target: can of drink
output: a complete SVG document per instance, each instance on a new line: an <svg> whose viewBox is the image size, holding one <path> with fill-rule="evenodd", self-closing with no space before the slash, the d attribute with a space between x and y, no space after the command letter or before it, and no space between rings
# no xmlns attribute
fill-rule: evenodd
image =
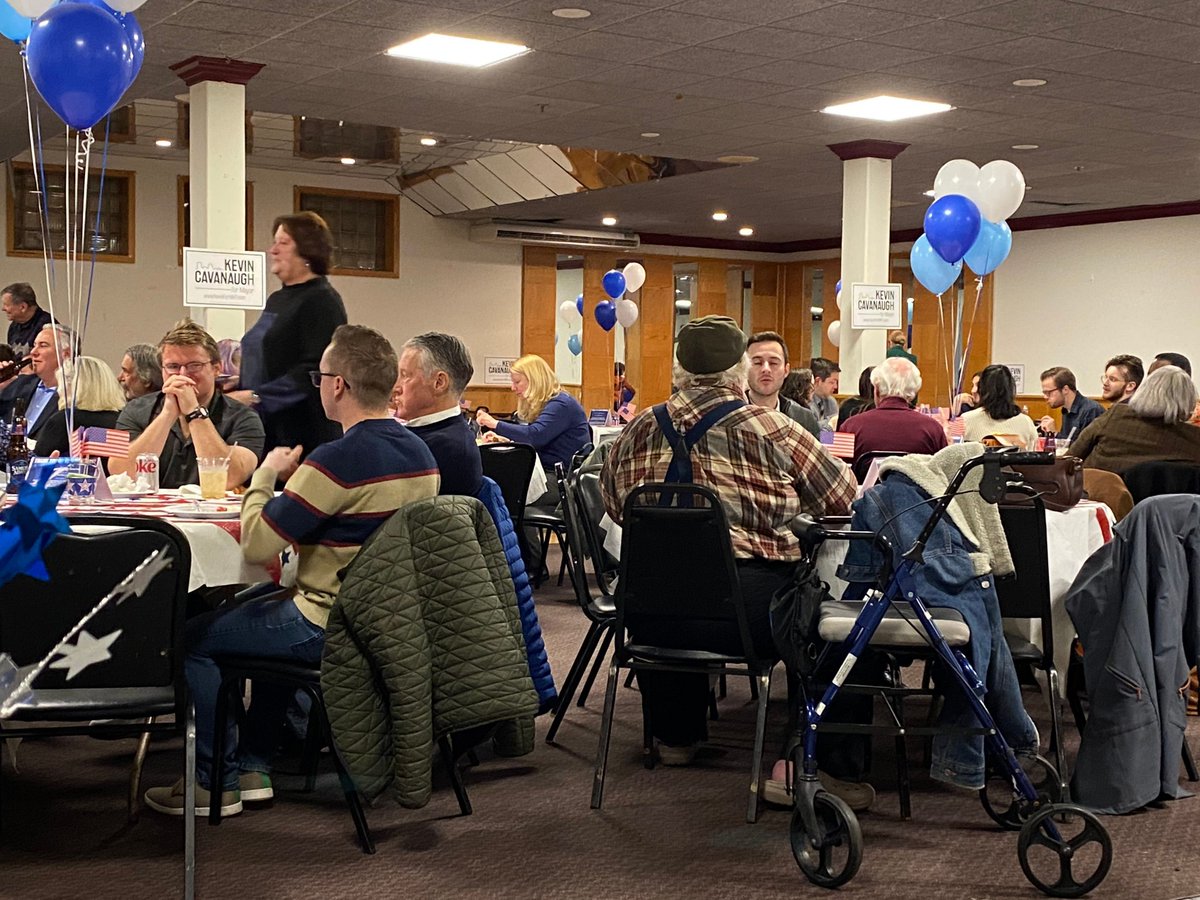
<svg viewBox="0 0 1200 900"><path fill-rule="evenodd" d="M157 454L151 453L143 453L136 456L135 477L137 489L154 493L159 490L159 458Z"/></svg>

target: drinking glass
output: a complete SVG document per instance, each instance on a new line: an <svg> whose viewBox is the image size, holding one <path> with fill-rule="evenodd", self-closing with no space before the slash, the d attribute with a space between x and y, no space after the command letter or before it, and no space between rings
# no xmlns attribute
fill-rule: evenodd
<svg viewBox="0 0 1200 900"><path fill-rule="evenodd" d="M99 473L99 463L93 460L79 460L70 464L67 470L66 479L66 492L70 505L89 505L94 503L97 478Z"/></svg>
<svg viewBox="0 0 1200 900"><path fill-rule="evenodd" d="M198 458L199 483L202 499L224 499L226 493L227 473L229 461L228 457L216 457L214 458Z"/></svg>

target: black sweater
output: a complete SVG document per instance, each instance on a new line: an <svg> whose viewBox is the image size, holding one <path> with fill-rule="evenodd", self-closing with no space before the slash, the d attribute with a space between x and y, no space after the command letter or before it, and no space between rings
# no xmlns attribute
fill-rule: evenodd
<svg viewBox="0 0 1200 900"><path fill-rule="evenodd" d="M438 465L441 476L440 495L464 495L476 497L481 486L483 474L479 450L469 426L460 414L451 418L421 426L409 426L410 430L427 444Z"/></svg>

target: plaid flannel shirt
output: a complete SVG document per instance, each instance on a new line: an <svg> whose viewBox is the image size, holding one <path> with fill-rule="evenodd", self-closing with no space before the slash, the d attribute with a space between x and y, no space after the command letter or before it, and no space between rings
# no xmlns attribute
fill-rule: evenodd
<svg viewBox="0 0 1200 900"><path fill-rule="evenodd" d="M801 556L800 544L789 528L792 520L802 512L818 515L848 513L856 492L856 482L847 465L831 457L803 427L779 412L750 404L726 416L706 433L691 452L694 482L714 489L721 498L730 526L735 557L793 561ZM604 503L611 518L620 523L626 496L639 484L664 481L672 458L672 449L649 408L640 412L610 449L600 479ZM666 402L669 416L681 436L710 409L742 395L726 387L700 386L677 393Z"/></svg>

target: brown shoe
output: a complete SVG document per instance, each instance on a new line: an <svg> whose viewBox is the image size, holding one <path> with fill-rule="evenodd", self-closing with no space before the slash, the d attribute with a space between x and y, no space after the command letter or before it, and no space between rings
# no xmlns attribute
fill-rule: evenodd
<svg viewBox="0 0 1200 900"><path fill-rule="evenodd" d="M144 799L147 807L160 813L173 816L183 816L185 812L185 788L184 779L180 778L175 784L169 787L150 788L145 792ZM237 789L221 792L220 798L222 818L242 813L243 808L240 793ZM210 810L211 792L197 784L195 788L195 816L200 817L208 817Z"/></svg>

